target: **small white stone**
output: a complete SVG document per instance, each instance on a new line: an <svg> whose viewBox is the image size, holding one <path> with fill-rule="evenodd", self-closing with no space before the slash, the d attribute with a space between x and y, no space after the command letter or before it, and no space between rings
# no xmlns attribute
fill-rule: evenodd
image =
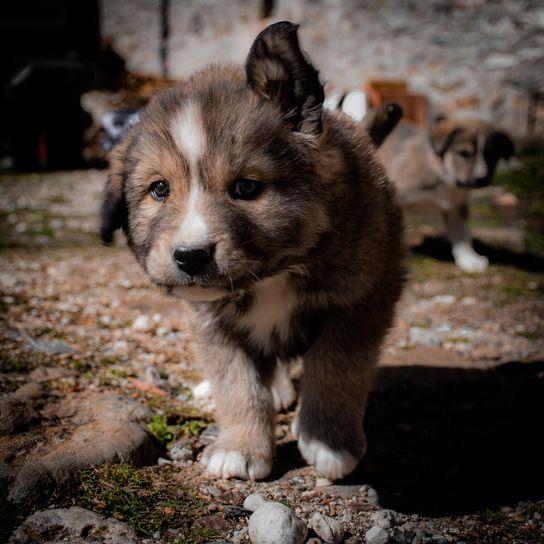
<svg viewBox="0 0 544 544"><path fill-rule="evenodd" d="M254 512L260 507L270 502L261 494L257 493L254 493L247 496L244 501L243 505L244 509Z"/></svg>
<svg viewBox="0 0 544 544"><path fill-rule="evenodd" d="M297 518L291 509L280 503L275 502L271 502L259 507L251 516L248 524L250 541L254 544L302 544L307 534L307 527L301 519Z"/></svg>
<svg viewBox="0 0 544 544"><path fill-rule="evenodd" d="M374 512L371 516L371 520L374 525L380 527L384 529L388 529L392 527L398 523L398 514L392 510L384 509Z"/></svg>
<svg viewBox="0 0 544 544"><path fill-rule="evenodd" d="M372 504L377 505L378 505L379 501L379 497L377 491L373 488L369 486L368 486L366 490L366 501Z"/></svg>
<svg viewBox="0 0 544 544"><path fill-rule="evenodd" d="M150 317L147 315L141 315L136 318L132 324L132 329L138 331L149 331L152 327L152 323Z"/></svg>
<svg viewBox="0 0 544 544"><path fill-rule="evenodd" d="M316 511L310 518L308 524L323 541L328 544L339 544L342 540L344 536L344 530L341 524L336 520L330 517L324 515Z"/></svg>
<svg viewBox="0 0 544 544"><path fill-rule="evenodd" d="M192 390L193 396L196 398L202 398L209 397L211 393L211 385L209 381L205 380L196 385Z"/></svg>
<svg viewBox="0 0 544 544"><path fill-rule="evenodd" d="M192 450L180 444L174 444L169 451L169 455L172 460L178 462L185 462L193 459L194 455Z"/></svg>
<svg viewBox="0 0 544 544"><path fill-rule="evenodd" d="M316 481L315 486L318 487L324 487L329 486L333 484L333 482L327 478L317 478Z"/></svg>
<svg viewBox="0 0 544 544"><path fill-rule="evenodd" d="M365 537L366 544L387 544L390 542L390 538L388 534L385 530L378 526L374 526L366 532Z"/></svg>
<svg viewBox="0 0 544 544"><path fill-rule="evenodd" d="M160 456L157 460L157 465L161 466L164 465L171 464L171 460L161 457Z"/></svg>

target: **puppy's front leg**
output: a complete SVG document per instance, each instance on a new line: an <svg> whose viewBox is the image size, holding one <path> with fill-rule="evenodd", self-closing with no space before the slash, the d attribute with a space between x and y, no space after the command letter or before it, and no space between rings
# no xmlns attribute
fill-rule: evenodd
<svg viewBox="0 0 544 544"><path fill-rule="evenodd" d="M216 406L216 420L219 426L219 435L215 443L207 447L202 458L202 463L206 465L208 472L217 477L227 478L236 477L248 479L263 479L270 473L274 454L273 431L273 409L272 396L267 384L268 377L263 369L258 367L252 360L239 350L225 348L209 354L208 370L211 381L212 393Z"/></svg>
<svg viewBox="0 0 544 544"><path fill-rule="evenodd" d="M448 237L452 245L452 252L456 265L465 272L482 272L487 269L489 262L487 258L475 252L472 246L470 230L468 224L468 206L465 204L461 204L444 213L444 217L446 225Z"/></svg>
<svg viewBox="0 0 544 544"><path fill-rule="evenodd" d="M322 332L318 340L305 355L298 415L293 428L302 455L320 473L332 479L339 479L353 471L366 450L366 440L363 428L363 420L367 397L370 389L379 346L383 332L379 330L373 335L363 328L373 329L375 325L371 323L364 323L355 316L353 319L329 324Z"/></svg>

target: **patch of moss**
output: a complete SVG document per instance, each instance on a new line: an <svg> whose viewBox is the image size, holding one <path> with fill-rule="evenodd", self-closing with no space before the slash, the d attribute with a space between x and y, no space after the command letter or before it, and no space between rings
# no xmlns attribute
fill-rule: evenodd
<svg viewBox="0 0 544 544"><path fill-rule="evenodd" d="M511 518L501 511L491 510L486 510L473 516L474 523L468 530L464 523L460 528L460 530L456 537L470 544L495 544L499 543L520 544L536 544L542 542L542 534L539 526L525 523L525 520L518 520ZM531 514L527 514L527 519L531 518ZM451 521L455 524L455 519Z"/></svg>
<svg viewBox="0 0 544 544"><path fill-rule="evenodd" d="M115 382L122 379L129 377L129 373L125 369L114 367L110 367L99 373L98 377L101 385L111 385Z"/></svg>
<svg viewBox="0 0 544 544"><path fill-rule="evenodd" d="M503 187L517 196L520 200L520 209L523 220L523 228L525 235L525 241L529 250L539 253L544 253L544 157L540 154L529 154L518 158L522 166L497 173L496 179Z"/></svg>
<svg viewBox="0 0 544 544"><path fill-rule="evenodd" d="M181 437L199 436L206 428L208 424L207 418L200 418L188 417L184 413L174 412L169 415L165 414L155 414L152 420L148 425L148 430L162 443L167 445Z"/></svg>
<svg viewBox="0 0 544 544"><path fill-rule="evenodd" d="M155 414L151 422L147 426L149 432L155 436L156 439L162 443L169 443L179 436L179 426L173 425L168 424L166 416L157 414Z"/></svg>
<svg viewBox="0 0 544 544"><path fill-rule="evenodd" d="M13 392L17 390L19 386L19 383L13 380L7 379L3 379L5 380L0 381L0 393L5 393L5 394Z"/></svg>
<svg viewBox="0 0 544 544"><path fill-rule="evenodd" d="M433 258L421 255L412 255L410 262L410 266L409 277L411 282L422 283L430 279L434 279L439 278L443 280L452 280L459 277L456 267L451 263L439 261Z"/></svg>
<svg viewBox="0 0 544 544"><path fill-rule="evenodd" d="M2 349L0 352L0 371L5 372L10 372L27 373L39 366L47 366L56 364L51 357L41 353L35 352L30 352L19 350Z"/></svg>
<svg viewBox="0 0 544 544"><path fill-rule="evenodd" d="M218 532L206 527L194 526L194 522L208 513L208 503L198 498L195 490L184 489L175 477L175 473L169 469L137 468L127 464L107 465L83 471L80 476L79 495L79 504L104 515L124 521L133 526L139 535L149 537L158 532L167 541L189 544L198 544L220 536Z"/></svg>
<svg viewBox="0 0 544 544"><path fill-rule="evenodd" d="M208 424L207 422L200 419L193 419L186 421L180 426L181 432L184 435L199 436L206 428Z"/></svg>

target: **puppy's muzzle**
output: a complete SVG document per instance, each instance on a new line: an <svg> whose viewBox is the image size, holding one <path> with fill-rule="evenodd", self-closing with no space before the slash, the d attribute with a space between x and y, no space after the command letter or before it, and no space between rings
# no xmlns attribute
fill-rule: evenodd
<svg viewBox="0 0 544 544"><path fill-rule="evenodd" d="M180 270L191 276L195 276L201 274L206 268L212 259L213 251L213 245L207 246L195 246L189 247L181 246L176 248L173 253L173 258Z"/></svg>

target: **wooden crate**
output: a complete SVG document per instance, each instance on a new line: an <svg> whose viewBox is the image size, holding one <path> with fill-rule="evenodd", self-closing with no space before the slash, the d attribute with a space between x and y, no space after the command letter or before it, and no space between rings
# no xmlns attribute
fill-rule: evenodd
<svg viewBox="0 0 544 544"><path fill-rule="evenodd" d="M403 109L403 120L411 122L423 127L428 127L429 107L429 103L426 96L419 94L410 93L407 83L402 80L371 80L365 86L365 90L371 107L376 107L384 103L395 102L399 104Z"/></svg>

